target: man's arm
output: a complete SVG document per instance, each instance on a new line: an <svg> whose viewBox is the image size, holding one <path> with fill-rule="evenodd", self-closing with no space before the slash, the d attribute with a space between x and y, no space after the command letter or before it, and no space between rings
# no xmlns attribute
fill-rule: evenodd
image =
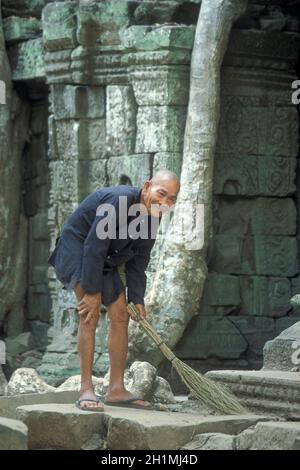
<svg viewBox="0 0 300 470"><path fill-rule="evenodd" d="M148 240L140 246L139 251L136 255L125 264L126 277L127 281L128 293L128 302L132 302L137 305L143 318L145 316L144 301L144 297L146 288L147 278L145 272L149 262L151 250L154 244L154 240Z"/></svg>

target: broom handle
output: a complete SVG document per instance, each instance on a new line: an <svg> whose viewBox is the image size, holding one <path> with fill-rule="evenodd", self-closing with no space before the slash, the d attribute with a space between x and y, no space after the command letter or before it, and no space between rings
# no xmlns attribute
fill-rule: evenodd
<svg viewBox="0 0 300 470"><path fill-rule="evenodd" d="M169 347L163 342L161 338L154 330L148 322L148 321L140 316L140 313L133 303L129 303L128 306L127 306L135 320L139 322L141 325L143 329L153 340L159 348L165 357L172 362L176 357ZM149 334L149 330L151 330L151 335Z"/></svg>

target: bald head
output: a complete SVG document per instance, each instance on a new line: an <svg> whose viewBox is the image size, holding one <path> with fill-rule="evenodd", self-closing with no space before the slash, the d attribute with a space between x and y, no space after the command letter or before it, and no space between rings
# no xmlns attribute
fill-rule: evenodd
<svg viewBox="0 0 300 470"><path fill-rule="evenodd" d="M156 172L155 172L151 180L153 183L154 184L161 184L162 182L171 181L177 184L179 188L180 184L180 181L176 174L173 172L166 169L163 169Z"/></svg>

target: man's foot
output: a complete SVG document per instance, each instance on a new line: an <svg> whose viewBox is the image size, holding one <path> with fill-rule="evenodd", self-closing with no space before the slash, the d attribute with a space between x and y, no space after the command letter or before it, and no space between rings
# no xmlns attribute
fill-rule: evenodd
<svg viewBox="0 0 300 470"><path fill-rule="evenodd" d="M102 402L101 401L99 396L97 396L92 392L86 392L81 394L79 400L76 402L76 406L80 409L86 411L86 410L91 411L104 411L104 407Z"/></svg>
<svg viewBox="0 0 300 470"><path fill-rule="evenodd" d="M110 392L108 391L105 397L105 403L108 405L116 404L114 405L119 406L125 406L139 408L139 407L145 409L147 408L152 409L152 404L147 401L145 401L134 396L133 394L126 390L120 390L117 392Z"/></svg>

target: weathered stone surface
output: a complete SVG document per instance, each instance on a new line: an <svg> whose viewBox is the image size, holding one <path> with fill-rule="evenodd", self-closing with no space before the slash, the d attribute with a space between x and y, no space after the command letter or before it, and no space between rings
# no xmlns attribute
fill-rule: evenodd
<svg viewBox="0 0 300 470"><path fill-rule="evenodd" d="M275 318L284 316L290 310L289 303L291 292L290 280L286 278L276 278L260 276L236 276L212 273L210 273L206 281L205 290L200 309L201 313L207 315L227 315L237 313L241 315L261 316L265 317L269 316Z"/></svg>
<svg viewBox="0 0 300 470"><path fill-rule="evenodd" d="M2 369L2 367L0 364L0 396L5 395L6 393L7 382L6 378Z"/></svg>
<svg viewBox="0 0 300 470"><path fill-rule="evenodd" d="M225 358L238 358L246 351L248 346L245 339L231 322L225 317L208 317L203 315L199 315L191 320L185 332L185 334L176 346L176 353L181 359L196 358L204 358L214 357Z"/></svg>
<svg viewBox="0 0 300 470"><path fill-rule="evenodd" d="M219 432L227 434L236 434L266 418L253 415L229 417L211 417L205 418L200 415L189 415L182 413L172 413L121 408L105 406L104 413L79 411L72 405L47 404L43 405L22 406L18 408L17 415L28 427L28 447L35 449L41 448L64 449L81 449L85 441L91 438L93 434L98 434L100 439L107 439L107 447L111 450L121 450L154 449L160 450L178 449L191 440L195 434L213 432Z"/></svg>
<svg viewBox="0 0 300 470"><path fill-rule="evenodd" d="M227 234L225 235L216 235L214 238L214 246L210 265L210 269L214 271L231 274L252 274L289 277L298 273L297 258L297 244L296 239L292 237L254 236L235 236Z"/></svg>
<svg viewBox="0 0 300 470"><path fill-rule="evenodd" d="M188 100L189 80L188 70L184 67L172 67L170 66L164 69L160 68L156 70L152 68L148 70L141 71L137 70L129 74L129 80L133 87L135 98L139 106L185 105L187 105Z"/></svg>
<svg viewBox="0 0 300 470"><path fill-rule="evenodd" d="M81 376L79 375L75 375L77 376L72 376L70 377L58 387L56 388L55 392L58 393L64 391L75 391L79 392L80 391L81 381ZM103 382L103 378L98 378L94 376L92 376L92 378L93 384L95 388L101 387L102 389ZM98 393L98 390L95 392Z"/></svg>
<svg viewBox="0 0 300 470"><path fill-rule="evenodd" d="M185 123L186 111L184 107L174 106L150 106L152 107L142 106L144 107L139 107L137 115L137 133L135 153L160 152L180 152L182 149Z"/></svg>
<svg viewBox="0 0 300 470"><path fill-rule="evenodd" d="M269 341L265 346L263 351L264 355L264 369L276 370L289 371L296 367L299 367L300 363L300 320L296 324L285 330L277 337L273 341Z"/></svg>
<svg viewBox="0 0 300 470"><path fill-rule="evenodd" d="M235 394L242 404L255 413L267 414L283 418L289 420L299 420L300 384L300 378L298 373L263 369L258 371L244 371L240 370L222 371L209 371L206 375L210 378L225 385Z"/></svg>
<svg viewBox="0 0 300 470"><path fill-rule="evenodd" d="M150 364L146 362L142 362L136 361L131 366L129 370L128 379L128 388L134 395L139 396L146 397L150 395L155 381L157 372L155 367Z"/></svg>
<svg viewBox="0 0 300 470"><path fill-rule="evenodd" d="M42 39L38 38L39 39L34 39L12 46L8 51L12 72L12 77L14 81L26 80L41 79L45 78L44 61L44 52Z"/></svg>
<svg viewBox="0 0 300 470"><path fill-rule="evenodd" d="M21 18L17 16L6 18L3 22L3 26L6 44L10 45L19 42L25 41L31 39L33 39L42 34L42 26L40 21L35 18Z"/></svg>
<svg viewBox="0 0 300 470"><path fill-rule="evenodd" d="M239 196L268 196L285 197L295 193L295 176L296 160L282 157L266 157L262 158L255 156L249 157L245 154L241 156L235 156L220 158L217 156L215 164L214 193L219 194Z"/></svg>
<svg viewBox="0 0 300 470"><path fill-rule="evenodd" d="M49 318L50 306L48 301L47 314L48 314L47 321L41 321L37 320L30 322L29 322L33 340L34 344L34 347L39 351L45 351L46 348L48 343L48 338L47 336L49 328ZM36 368L39 364L33 367ZM47 295L47 302L49 297ZM26 367L30 367L28 366L23 366Z"/></svg>
<svg viewBox="0 0 300 470"><path fill-rule="evenodd" d="M0 417L0 450L27 450L27 435L28 429L26 425L20 421L17 420Z"/></svg>
<svg viewBox="0 0 300 470"><path fill-rule="evenodd" d="M17 410L17 416L25 423L28 428L28 445L29 449L75 449L79 449L91 439L94 434L98 434L100 439L105 424L104 413L79 411L74 405L68 405L46 404L44 405L19 406Z"/></svg>
<svg viewBox="0 0 300 470"><path fill-rule="evenodd" d="M265 157L296 157L298 152L299 145L297 140L295 131L297 127L298 118L294 107L275 104L265 107L260 98L255 96L222 96L222 108L221 119L219 128L218 149L218 153L230 156L251 155L251 163L256 162L260 165L259 170L261 173L266 164ZM245 172L253 167L249 165L244 167ZM218 161L223 157L218 156ZM258 160L253 157L259 156Z"/></svg>
<svg viewBox="0 0 300 470"><path fill-rule="evenodd" d="M82 200L91 193L107 185L108 181L107 174L108 160L103 158L101 160L79 161L79 165L80 179L78 183L79 193L79 199ZM100 154L101 149L97 149Z"/></svg>
<svg viewBox="0 0 300 470"><path fill-rule="evenodd" d="M82 3L79 4L78 13L78 18L77 39L80 44L87 47L93 47L98 43L104 45L115 45L120 43L119 31L126 28L129 24L129 2L122 0L115 0L106 2L86 4Z"/></svg>
<svg viewBox="0 0 300 470"><path fill-rule="evenodd" d="M0 416L14 419L17 417L16 412L16 408L20 406L42 404L52 403L61 404L71 403L72 405L78 398L78 391L61 391L59 392L55 391L53 392L47 392L17 395L0 397Z"/></svg>
<svg viewBox="0 0 300 470"><path fill-rule="evenodd" d="M158 152L154 155L153 164L153 171L157 171L160 169L167 169L176 173L177 176L180 177L182 161L182 153L178 152Z"/></svg>
<svg viewBox="0 0 300 470"><path fill-rule="evenodd" d="M291 293L290 279L277 277L279 278L257 276L240 276L241 296L242 300L241 305L242 311L245 315L279 317L286 315L287 310L289 310L289 301Z"/></svg>
<svg viewBox="0 0 300 470"><path fill-rule="evenodd" d="M181 450L234 450L234 436L229 435L220 433L203 433L195 436L193 440L181 448Z"/></svg>
<svg viewBox="0 0 300 470"><path fill-rule="evenodd" d="M23 17L33 17L40 18L43 9L47 3L63 1L65 0L18 0L16 3L16 0L5 0L1 3L3 4L2 9L3 7L4 16L19 15Z"/></svg>
<svg viewBox="0 0 300 470"><path fill-rule="evenodd" d="M132 88L128 86L121 87L119 86L107 86L106 105L106 129L106 142L108 155L114 155L114 156L134 153L136 130L136 104L133 93Z"/></svg>
<svg viewBox="0 0 300 470"><path fill-rule="evenodd" d="M43 392L50 391L54 391L54 387L50 386L39 377L35 369L25 368L18 368L13 374L9 381L7 388L7 394L10 395L23 394Z"/></svg>
<svg viewBox="0 0 300 470"><path fill-rule="evenodd" d="M256 235L296 235L296 221L297 213L294 201L289 198L283 199L273 198L241 199L228 200L223 198L219 198L215 203L214 214L215 233L229 234Z"/></svg>
<svg viewBox="0 0 300 470"><path fill-rule="evenodd" d="M42 16L43 36L44 45L46 50L53 51L63 49L72 49L77 45L76 34L77 21L76 14L76 2L67 1L60 3L48 3L43 10Z"/></svg>
<svg viewBox="0 0 300 470"><path fill-rule="evenodd" d="M64 85L54 85L51 87L52 93L51 95L52 99L54 116L56 120L64 119L97 118L103 118L105 115L105 91L103 87L82 86Z"/></svg>
<svg viewBox="0 0 300 470"><path fill-rule="evenodd" d="M49 322L49 313L51 309L51 304L49 296L49 287L44 283L39 284L35 284L34 286L30 286L28 290L28 299L27 304L28 308L28 312L27 316L28 320L34 320L39 319L43 322ZM44 326L40 325L41 329L37 326L36 334L32 331L33 336L37 339L38 334L42 333Z"/></svg>
<svg viewBox="0 0 300 470"><path fill-rule="evenodd" d="M246 431L236 437L236 444L237 450L292 450L296 441L300 436L300 423L294 422L271 422L257 423L252 433Z"/></svg>
<svg viewBox="0 0 300 470"><path fill-rule="evenodd" d="M137 7L134 11L134 18L136 23L141 25L145 24L170 23L172 20L172 18L179 6L178 1L164 1L142 1Z"/></svg>
<svg viewBox="0 0 300 470"><path fill-rule="evenodd" d="M151 27L152 26L137 26L135 25L123 30L120 34L122 45L128 49L132 49L150 51L162 49L174 49L178 48L192 50L195 31L195 26L175 25L167 25Z"/></svg>
<svg viewBox="0 0 300 470"><path fill-rule="evenodd" d="M174 395L172 391L169 383L164 378L157 376L154 382L152 392L151 390L152 399L154 403L171 404L176 402Z"/></svg>
<svg viewBox="0 0 300 470"><path fill-rule="evenodd" d="M108 181L109 185L126 184L130 184L136 186L142 187L144 181L151 178L152 158L152 154L137 154L133 155L126 155L118 157L109 157L107 167Z"/></svg>
<svg viewBox="0 0 300 470"><path fill-rule="evenodd" d="M7 353L14 355L21 354L25 352L32 348L33 344L33 340L31 332L25 332L15 337L10 337L5 340Z"/></svg>

